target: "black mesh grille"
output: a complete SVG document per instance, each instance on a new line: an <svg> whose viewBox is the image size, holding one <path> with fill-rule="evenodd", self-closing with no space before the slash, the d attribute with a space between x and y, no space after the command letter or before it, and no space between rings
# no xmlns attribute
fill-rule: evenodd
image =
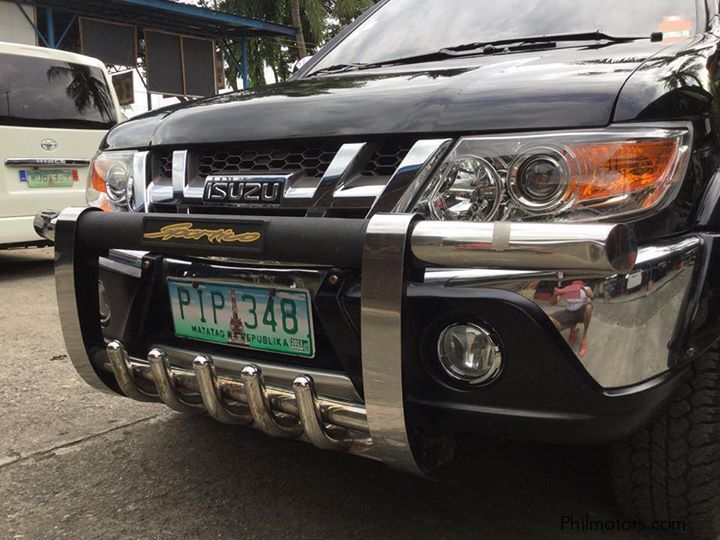
<svg viewBox="0 0 720 540"><path fill-rule="evenodd" d="M363 176L369 176L388 177L393 175L407 155L415 142L414 140L407 140L405 141L394 141L380 142L373 148L372 153L362 173Z"/></svg>
<svg viewBox="0 0 720 540"><path fill-rule="evenodd" d="M210 175L239 172L253 172L294 171L303 170L308 178L321 178L325 173L340 147L340 143L296 144L275 144L271 147L250 145L238 147L215 149L198 152L198 173L200 177L204 178Z"/></svg>
<svg viewBox="0 0 720 540"><path fill-rule="evenodd" d="M157 169L161 177L166 178L172 178L172 151L165 151L157 154L156 157Z"/></svg>

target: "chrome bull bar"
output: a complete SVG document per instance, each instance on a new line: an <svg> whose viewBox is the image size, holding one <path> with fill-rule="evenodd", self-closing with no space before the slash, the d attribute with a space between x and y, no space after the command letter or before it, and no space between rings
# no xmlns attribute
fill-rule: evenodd
<svg viewBox="0 0 720 540"><path fill-rule="evenodd" d="M299 375L294 379L291 390L265 384L261 368L251 364L242 370L241 380L218 376L211 356L198 354L193 363L193 372L171 365L167 353L161 348L153 348L148 355L146 363L130 357L121 342L113 341L106 347L109 363L102 366L114 374L123 395L139 401L162 402L173 410L184 413L205 413L222 423L253 427L271 436L302 439L322 449L345 451L373 458L366 413L364 405L318 397L313 379L308 375ZM140 387L139 380L155 385L156 394Z"/></svg>
<svg viewBox="0 0 720 540"><path fill-rule="evenodd" d="M301 218L246 218L230 216L186 216L155 214L110 214L89 209L67 209L56 217L45 214L38 220L39 234L54 232L56 248L56 283L61 323L69 355L78 373L92 386L143 401L161 401L178 412L206 412L218 421L254 427L270 435L302 439L324 449L341 450L370 457L418 475L433 464L418 463L419 444L406 425L403 386L403 301L409 272L430 266L502 267L506 269L545 268L560 272L583 272L600 276L632 269L637 250L629 228L615 225L510 224L467 224L422 222L414 215L378 214L368 221ZM361 344L364 400L356 404L318 394L312 374L299 371L292 381L291 388L266 384L260 366L249 364L236 379L217 369L211 355L197 355L190 368L177 366L162 347L151 350L145 359L132 358L121 342L105 343L100 326L97 292L98 258L111 249L139 249L162 255L199 256L216 255L287 265L311 265L361 270L363 278L361 305ZM193 243L147 244L143 241L146 224L160 219L166 223L199 220L209 223L233 225L263 224L264 246L256 252Z"/></svg>

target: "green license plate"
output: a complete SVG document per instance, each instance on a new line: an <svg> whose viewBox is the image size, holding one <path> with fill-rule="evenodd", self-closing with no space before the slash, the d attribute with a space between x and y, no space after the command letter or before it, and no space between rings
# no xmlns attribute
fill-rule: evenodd
<svg viewBox="0 0 720 540"><path fill-rule="evenodd" d="M73 187L73 177L74 175L72 170L48 170L21 171L21 181L23 178L29 188L64 188Z"/></svg>
<svg viewBox="0 0 720 540"><path fill-rule="evenodd" d="M242 284L195 282L170 279L168 283L175 333L180 337L256 350L312 358L315 354L315 349L310 295L307 290L287 288L273 288Z"/></svg>

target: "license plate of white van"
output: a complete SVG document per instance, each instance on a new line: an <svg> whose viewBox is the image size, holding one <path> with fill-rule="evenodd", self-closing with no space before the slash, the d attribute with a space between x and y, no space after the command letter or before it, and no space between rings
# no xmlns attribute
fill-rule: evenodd
<svg viewBox="0 0 720 540"><path fill-rule="evenodd" d="M168 286L171 303L175 334L179 337L286 355L292 355L310 358L315 356L315 349L310 295L307 290L280 287L276 288L218 282L186 281L168 279Z"/></svg>
<svg viewBox="0 0 720 540"><path fill-rule="evenodd" d="M78 174L77 170L67 169L49 169L45 170L20 171L20 181L26 183L29 188L64 188L73 187L74 181L78 178Z"/></svg>

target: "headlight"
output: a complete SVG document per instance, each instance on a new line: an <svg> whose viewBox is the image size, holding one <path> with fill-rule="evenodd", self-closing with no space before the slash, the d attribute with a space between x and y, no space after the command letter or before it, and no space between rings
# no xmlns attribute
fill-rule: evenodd
<svg viewBox="0 0 720 540"><path fill-rule="evenodd" d="M133 187L135 152L104 152L97 155L91 164L89 180L86 195L88 205L99 207L107 211L125 211L129 209L129 201L132 197Z"/></svg>
<svg viewBox="0 0 720 540"><path fill-rule="evenodd" d="M674 198L685 175L690 157L691 128L615 127L610 129L507 136L474 137L461 139L437 171L413 209L431 219L471 221L516 220L590 221L633 216L662 208Z"/></svg>

